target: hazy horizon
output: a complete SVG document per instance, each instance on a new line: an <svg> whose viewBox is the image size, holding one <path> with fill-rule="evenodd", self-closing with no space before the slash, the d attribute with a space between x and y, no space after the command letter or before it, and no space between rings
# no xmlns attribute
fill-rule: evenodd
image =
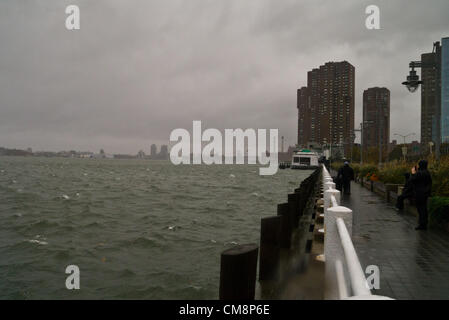
<svg viewBox="0 0 449 320"><path fill-rule="evenodd" d="M391 92L391 110L390 139L395 139L394 133L417 133L408 141L420 139L420 91L411 95L401 84L408 73L409 60L420 60L421 53L431 52L433 43L449 35L449 0L434 0L430 3L416 0L380 1L333 1L329 0L285 1L264 0L252 1L154 1L132 0L65 1L47 0L25 1L4 0L0 4L0 147L53 151L69 150L131 154L141 150L148 154L151 144L169 144L170 131L177 128L192 129L192 120L201 120L204 128L279 128L279 137L285 136L285 147L297 142L296 89L307 85L307 72L329 61L346 60L355 66L356 80L355 128L361 123L363 90L372 87L387 87ZM65 29L65 7L70 4L79 5L81 12L81 30L69 31ZM381 9L381 30L366 30L365 25L365 8L373 3Z"/></svg>

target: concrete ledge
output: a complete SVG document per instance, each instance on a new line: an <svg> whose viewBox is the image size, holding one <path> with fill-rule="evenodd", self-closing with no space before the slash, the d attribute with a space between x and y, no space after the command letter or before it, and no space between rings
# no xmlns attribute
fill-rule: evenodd
<svg viewBox="0 0 449 320"><path fill-rule="evenodd" d="M385 184L379 181L375 181L373 182L374 184L374 188L379 191L385 193L387 189L386 188Z"/></svg>
<svg viewBox="0 0 449 320"><path fill-rule="evenodd" d="M388 191L398 193L398 188L404 186L400 184L392 184L386 183L388 184L385 184L386 191Z"/></svg>
<svg viewBox="0 0 449 320"><path fill-rule="evenodd" d="M384 184L379 181L370 181L364 178L363 179L363 185L361 180L360 184L367 189L371 191L371 183L373 187L372 193L373 192L381 196L387 200L385 201L394 205L395 205L399 194L402 193L403 185L395 184ZM417 210L412 200L406 199L404 202L404 212L411 215L418 216Z"/></svg>
<svg viewBox="0 0 449 320"><path fill-rule="evenodd" d="M386 197L387 191L386 187L385 186L382 182L377 181L373 181L373 191L378 194L382 196L382 197Z"/></svg>
<svg viewBox="0 0 449 320"><path fill-rule="evenodd" d="M392 191L388 191L388 194L387 201L392 204L396 204L398 196L398 194L396 192Z"/></svg>

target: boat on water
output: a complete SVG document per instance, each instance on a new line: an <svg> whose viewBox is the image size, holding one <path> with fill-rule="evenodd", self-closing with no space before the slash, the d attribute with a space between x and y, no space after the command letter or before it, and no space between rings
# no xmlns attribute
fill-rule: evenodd
<svg viewBox="0 0 449 320"><path fill-rule="evenodd" d="M317 152L314 152L308 149L302 149L302 150L294 152L293 157L292 155L291 169L315 169L319 167L319 156Z"/></svg>

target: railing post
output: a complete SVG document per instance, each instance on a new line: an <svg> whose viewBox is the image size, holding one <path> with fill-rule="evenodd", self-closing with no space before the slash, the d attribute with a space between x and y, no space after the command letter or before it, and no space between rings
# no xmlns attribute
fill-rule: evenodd
<svg viewBox="0 0 449 320"><path fill-rule="evenodd" d="M336 189L335 186L336 188L336 184L333 182L328 182L324 183L324 191L328 190L329 189Z"/></svg>
<svg viewBox="0 0 449 320"><path fill-rule="evenodd" d="M340 191L336 189L329 189L325 191L324 192L324 211L326 214L326 209L332 206L331 197L333 195L335 196L335 200L336 198L338 205L340 202Z"/></svg>
<svg viewBox="0 0 449 320"><path fill-rule="evenodd" d="M337 218L342 218L347 226L348 232L352 237L352 210L348 208L340 206L332 207L327 209L324 219L325 227L324 252L325 258L325 299L335 300L336 299L340 299L339 292L339 288L336 277L337 271L335 267L337 261L345 261L345 258L336 223ZM346 288L351 288L347 285L350 283L346 283ZM349 282L349 279L345 280Z"/></svg>

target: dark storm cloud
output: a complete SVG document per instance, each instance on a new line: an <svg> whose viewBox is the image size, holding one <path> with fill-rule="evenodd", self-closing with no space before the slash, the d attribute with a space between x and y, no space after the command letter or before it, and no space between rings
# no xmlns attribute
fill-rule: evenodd
<svg viewBox="0 0 449 320"><path fill-rule="evenodd" d="M419 138L420 116L420 97L409 93L400 85L408 71L408 61L419 59L419 53L432 51L432 42L449 35L449 1L433 0L429 2L404 0L391 1L329 0L297 1L253 0L243 1L215 0L164 1L112 0L61 1L51 0L29 1L3 0L0 4L0 145L36 149L76 149L98 151L100 147L110 152L135 152L140 149L148 150L151 143L167 143L170 131L177 127L191 128L192 120L202 120L204 127L229 128L278 128L291 145L296 141L296 89L306 84L307 71L328 61L349 60L356 68L356 125L361 119L361 98L364 89L373 86L387 86L391 91L391 131L401 133L416 132ZM65 30L65 7L69 4L79 4L81 11L81 31ZM365 7L370 4L380 5L382 30L370 31L365 28Z"/></svg>

